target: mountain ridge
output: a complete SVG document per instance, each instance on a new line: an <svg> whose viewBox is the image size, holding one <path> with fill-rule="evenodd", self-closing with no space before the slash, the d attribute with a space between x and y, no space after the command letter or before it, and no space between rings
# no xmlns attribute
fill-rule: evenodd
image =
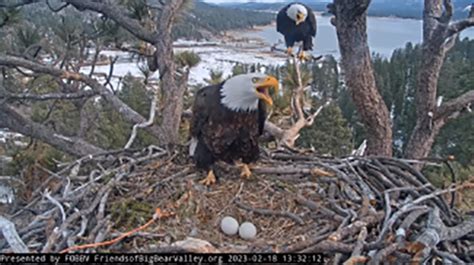
<svg viewBox="0 0 474 265"><path fill-rule="evenodd" d="M423 12L423 0L400 0L396 1L390 0L373 0L369 8L369 16L381 16L385 17L392 16L403 18L410 18L421 19ZM236 8L252 10L270 10L275 11L280 9L289 3L289 1L285 2L275 2L271 3L263 2L249 2L245 3L237 2L229 2L216 4L219 6L231 8ZM473 2L470 0L453 0L454 10L454 19L465 18L468 14L462 10ZM300 0L300 2L309 6L316 11L326 13L327 11L327 4L333 1L321 0L317 1L311 0Z"/></svg>

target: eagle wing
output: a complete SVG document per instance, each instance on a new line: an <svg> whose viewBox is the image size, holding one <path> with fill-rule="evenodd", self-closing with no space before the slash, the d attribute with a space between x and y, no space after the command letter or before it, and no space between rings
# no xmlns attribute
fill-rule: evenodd
<svg viewBox="0 0 474 265"><path fill-rule="evenodd" d="M287 6L280 10L277 16L277 31L285 35L291 32L289 32L292 28L292 24L295 24L291 20L287 15L286 13L288 8L289 8L289 5L287 5Z"/></svg>
<svg viewBox="0 0 474 265"><path fill-rule="evenodd" d="M219 101L220 98L219 89L221 85L213 85L201 89L196 93L193 109L193 114L190 131L191 136L206 145L210 152L217 154L224 152L234 141L239 136L236 132L236 128L232 128L232 123L222 123L221 120L226 120L228 116L229 111L223 108Z"/></svg>
<svg viewBox="0 0 474 265"><path fill-rule="evenodd" d="M209 107L206 103L206 100L208 92L205 88L197 91L195 98L194 103L192 110L193 115L192 116L191 124L190 129L190 133L192 137L199 138L201 137L202 133L203 126L207 123L209 116Z"/></svg>
<svg viewBox="0 0 474 265"><path fill-rule="evenodd" d="M258 117L259 135L262 135L264 131L265 122L267 117L266 110L266 106L264 102L260 101L259 100L258 113Z"/></svg>
<svg viewBox="0 0 474 265"><path fill-rule="evenodd" d="M312 36L315 37L317 32L317 23L316 18L312 9L306 6L305 6L308 12L308 16L310 29L312 31L310 31Z"/></svg>

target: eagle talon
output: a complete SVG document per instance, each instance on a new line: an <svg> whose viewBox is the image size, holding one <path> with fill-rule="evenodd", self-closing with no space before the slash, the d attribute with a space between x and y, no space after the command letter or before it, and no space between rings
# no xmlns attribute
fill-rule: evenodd
<svg viewBox="0 0 474 265"><path fill-rule="evenodd" d="M303 61L307 60L307 56L304 51L301 51L298 55L299 60Z"/></svg>
<svg viewBox="0 0 474 265"><path fill-rule="evenodd" d="M244 164L239 165L241 168L241 172L240 177L245 179L249 179L251 177L252 173L250 169L248 164L242 163Z"/></svg>
<svg viewBox="0 0 474 265"><path fill-rule="evenodd" d="M289 56L293 56L293 51L292 47L288 47L287 50L287 55Z"/></svg>
<svg viewBox="0 0 474 265"><path fill-rule="evenodd" d="M213 170L210 170L208 173L207 177L204 179L198 182L201 184L206 186L210 186L215 183L216 183L216 178L214 173Z"/></svg>

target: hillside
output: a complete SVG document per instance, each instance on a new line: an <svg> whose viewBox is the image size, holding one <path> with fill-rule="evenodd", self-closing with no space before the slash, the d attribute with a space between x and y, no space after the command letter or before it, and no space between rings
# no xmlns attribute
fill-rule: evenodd
<svg viewBox="0 0 474 265"><path fill-rule="evenodd" d="M175 37L179 38L181 37L189 39L200 39L204 38L208 39L224 31L236 29L249 29L256 25L265 25L270 23L274 19L274 15L270 13L260 11L246 10L237 8L213 5L197 1L196 1L190 13L186 16L184 20L175 27Z"/></svg>
<svg viewBox="0 0 474 265"><path fill-rule="evenodd" d="M224 31L236 29L249 29L256 25L264 25L269 24L274 20L274 15L266 12L249 10L231 7L213 5L198 1L196 1L193 6L188 15L174 28L175 31L174 38L199 39L211 39Z"/></svg>
<svg viewBox="0 0 474 265"><path fill-rule="evenodd" d="M422 16L423 0L400 0L396 1L390 0L375 0L370 4L369 11L369 16L394 16L404 18L412 18L421 19ZM258 3L254 2L244 3L229 2L221 5L221 6L229 8L239 8L247 10L268 10L277 11L288 3ZM314 10L320 12L327 12L327 4L332 1L328 1L300 0L302 1L298 1L310 6ZM473 1L468 0L455 0L453 1L455 8L455 18L459 18L466 17L467 13L463 12L463 9Z"/></svg>
<svg viewBox="0 0 474 265"><path fill-rule="evenodd" d="M174 27L173 36L176 39L180 38L193 39L211 39L224 31L238 29L249 29L256 25L265 25L271 23L274 18L274 14L257 10L246 10L238 8L214 5L195 0L191 6L189 12L185 13ZM63 20L61 16L67 13L68 16L79 17L77 11L73 9L62 11L52 15L48 7L40 5L30 5L22 8L22 16L28 19L32 23L38 25L54 25ZM132 5L128 8L129 16L134 18L141 12L138 7ZM82 22L93 21L99 21L96 13L90 12ZM124 31L120 38L126 38L127 33ZM109 26L109 30L114 28L114 26ZM81 21L77 20L76 27Z"/></svg>

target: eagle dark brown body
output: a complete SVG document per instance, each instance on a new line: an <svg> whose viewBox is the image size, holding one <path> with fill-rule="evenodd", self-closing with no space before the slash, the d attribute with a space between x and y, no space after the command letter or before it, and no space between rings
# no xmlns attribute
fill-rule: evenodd
<svg viewBox="0 0 474 265"><path fill-rule="evenodd" d="M190 132L193 138L197 139L197 144L193 156L197 167L201 169L209 170L215 161L221 160L230 163L240 159L246 164L254 162L258 159L259 153L258 138L262 134L266 117L265 104L259 100L258 109L253 111L234 111L224 106L221 102L221 94L222 84L205 87L199 90L196 95L193 110L193 115Z"/></svg>

